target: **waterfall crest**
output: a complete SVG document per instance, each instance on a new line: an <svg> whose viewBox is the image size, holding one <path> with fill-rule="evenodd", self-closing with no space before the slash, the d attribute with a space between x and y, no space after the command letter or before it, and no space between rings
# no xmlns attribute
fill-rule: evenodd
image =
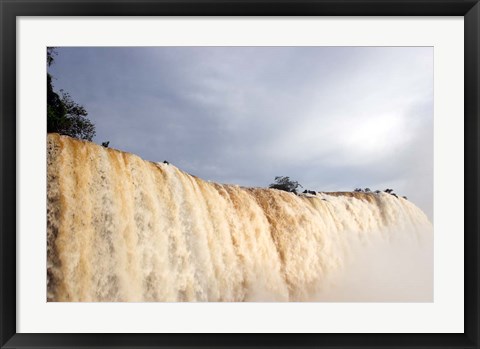
<svg viewBox="0 0 480 349"><path fill-rule="evenodd" d="M366 246L377 240L393 243L397 240L408 241L411 246L421 246L431 240L434 229L425 214L410 201L384 193L320 193L315 197L298 196L278 190L211 183L184 172L172 165L145 161L135 155L54 134L48 134L47 211L47 300L55 301L308 301L332 285L333 277L344 269L357 246Z"/></svg>

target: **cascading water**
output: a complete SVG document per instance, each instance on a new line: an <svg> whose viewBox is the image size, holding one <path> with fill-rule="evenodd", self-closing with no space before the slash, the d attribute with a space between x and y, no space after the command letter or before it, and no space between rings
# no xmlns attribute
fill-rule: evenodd
<svg viewBox="0 0 480 349"><path fill-rule="evenodd" d="M318 295L335 286L335 277L353 262L359 246L367 247L377 240L390 245L402 240L415 249L431 244L433 231L431 224L421 210L407 200L383 193L320 193L315 197L300 196L273 189L250 188L206 182L171 165L145 161L134 155L51 133L48 137L47 273L48 301L305 301L322 299Z"/></svg>

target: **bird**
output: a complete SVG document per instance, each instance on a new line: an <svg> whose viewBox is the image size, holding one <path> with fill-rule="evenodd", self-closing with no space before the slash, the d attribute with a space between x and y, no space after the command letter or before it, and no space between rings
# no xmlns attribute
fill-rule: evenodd
<svg viewBox="0 0 480 349"><path fill-rule="evenodd" d="M109 147L109 143L111 142L107 141L106 142L102 142L102 146L108 148Z"/></svg>
<svg viewBox="0 0 480 349"><path fill-rule="evenodd" d="M164 161L163 163L169 165L169 162L165 160Z"/></svg>

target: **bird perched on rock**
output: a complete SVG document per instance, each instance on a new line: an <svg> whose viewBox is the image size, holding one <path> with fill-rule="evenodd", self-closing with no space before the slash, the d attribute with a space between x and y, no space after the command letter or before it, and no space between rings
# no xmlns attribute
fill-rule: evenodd
<svg viewBox="0 0 480 349"><path fill-rule="evenodd" d="M163 163L169 165L169 162L165 160L164 161Z"/></svg>

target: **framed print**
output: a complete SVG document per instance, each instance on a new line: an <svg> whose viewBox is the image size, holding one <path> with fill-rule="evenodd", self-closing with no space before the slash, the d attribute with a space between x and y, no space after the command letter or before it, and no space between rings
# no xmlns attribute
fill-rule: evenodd
<svg viewBox="0 0 480 349"><path fill-rule="evenodd" d="M309 2L100 2L66 1L2 2L2 105L1 342L2 347L182 347L186 346L255 347L370 347L478 347L478 291L477 182L479 1L350 2L317 0Z"/></svg>

